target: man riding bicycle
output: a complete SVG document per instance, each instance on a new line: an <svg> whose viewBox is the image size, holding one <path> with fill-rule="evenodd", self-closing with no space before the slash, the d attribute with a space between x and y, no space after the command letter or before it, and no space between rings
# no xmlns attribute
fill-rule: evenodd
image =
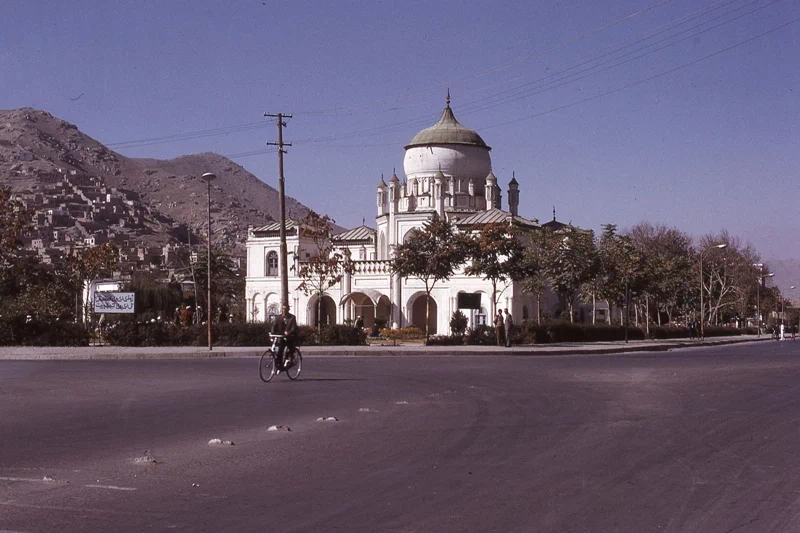
<svg viewBox="0 0 800 533"><path fill-rule="evenodd" d="M285 303L282 307L282 313L276 319L272 327L272 333L285 336L280 340L278 362L278 373L280 368L284 367L286 354L292 354L296 346L298 331L296 319L294 315L289 312L289 305Z"/></svg>

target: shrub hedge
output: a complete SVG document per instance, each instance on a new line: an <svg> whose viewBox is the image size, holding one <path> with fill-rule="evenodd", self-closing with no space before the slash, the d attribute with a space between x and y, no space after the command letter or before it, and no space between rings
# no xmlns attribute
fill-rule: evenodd
<svg viewBox="0 0 800 533"><path fill-rule="evenodd" d="M55 320L51 321L32 320L28 322L24 316L9 318L0 318L0 345L7 346L11 345L24 346L89 346L89 333L83 325L72 322Z"/></svg>
<svg viewBox="0 0 800 533"><path fill-rule="evenodd" d="M162 322L148 322L138 323L133 320L122 320L107 329L105 337L109 344L121 346L205 346L207 342L207 325L198 325L184 327ZM212 325L212 341L215 345L226 346L266 346L270 344L271 323L220 323ZM351 326L341 325L323 326L321 340L315 327L298 326L299 345L356 345L364 343L364 334Z"/></svg>
<svg viewBox="0 0 800 533"><path fill-rule="evenodd" d="M464 345L464 335L440 335L430 336L427 341L425 345L432 346L447 346Z"/></svg>

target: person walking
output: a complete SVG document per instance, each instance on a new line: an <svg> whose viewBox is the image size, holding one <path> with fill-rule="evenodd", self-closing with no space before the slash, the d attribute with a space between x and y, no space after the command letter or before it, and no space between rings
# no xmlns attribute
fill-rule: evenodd
<svg viewBox="0 0 800 533"><path fill-rule="evenodd" d="M505 342L504 335L504 321L502 311L498 310L497 314L494 318L494 324L496 335L496 341L498 346L503 346Z"/></svg>
<svg viewBox="0 0 800 533"><path fill-rule="evenodd" d="M504 323L506 347L511 347L511 334L513 326L513 321L512 317L507 308L505 310L505 316Z"/></svg>

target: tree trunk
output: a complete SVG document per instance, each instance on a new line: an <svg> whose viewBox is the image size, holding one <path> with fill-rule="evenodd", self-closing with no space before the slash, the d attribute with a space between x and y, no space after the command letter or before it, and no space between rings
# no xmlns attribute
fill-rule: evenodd
<svg viewBox="0 0 800 533"><path fill-rule="evenodd" d="M429 337L429 315L430 293L430 288L429 290L426 283L426 312L425 319L426 317L425 324L425 335L426 345Z"/></svg>
<svg viewBox="0 0 800 533"><path fill-rule="evenodd" d="M537 324L541 325L541 318L540 299L540 293L537 293Z"/></svg>
<svg viewBox="0 0 800 533"><path fill-rule="evenodd" d="M647 295L645 299L646 312L645 317L646 330L646 334L649 338L649 324L650 320L649 309L649 298Z"/></svg>
<svg viewBox="0 0 800 533"><path fill-rule="evenodd" d="M594 292L592 294L592 310L593 314L592 319L592 324L595 325L596 323L596 296Z"/></svg>
<svg viewBox="0 0 800 533"><path fill-rule="evenodd" d="M492 318L492 322L497 313L497 304L498 302L497 297L496 284L496 280L492 280L492 296L491 298L492 308L490 311Z"/></svg>
<svg viewBox="0 0 800 533"><path fill-rule="evenodd" d="M574 323L573 310L573 306L572 299L569 299L568 302L568 308L570 320L571 323Z"/></svg>
<svg viewBox="0 0 800 533"><path fill-rule="evenodd" d="M318 338L321 337L321 303L322 293L318 293L317 308L317 320Z"/></svg>

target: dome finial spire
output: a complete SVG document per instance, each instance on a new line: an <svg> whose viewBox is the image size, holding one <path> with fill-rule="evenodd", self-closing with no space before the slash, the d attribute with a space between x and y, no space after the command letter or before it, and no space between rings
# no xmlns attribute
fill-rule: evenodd
<svg viewBox="0 0 800 533"><path fill-rule="evenodd" d="M553 221L556 221L556 210L554 205L553 208Z"/></svg>
<svg viewBox="0 0 800 533"><path fill-rule="evenodd" d="M451 100L449 86L447 90L446 103L446 107L450 107L450 102Z"/></svg>

